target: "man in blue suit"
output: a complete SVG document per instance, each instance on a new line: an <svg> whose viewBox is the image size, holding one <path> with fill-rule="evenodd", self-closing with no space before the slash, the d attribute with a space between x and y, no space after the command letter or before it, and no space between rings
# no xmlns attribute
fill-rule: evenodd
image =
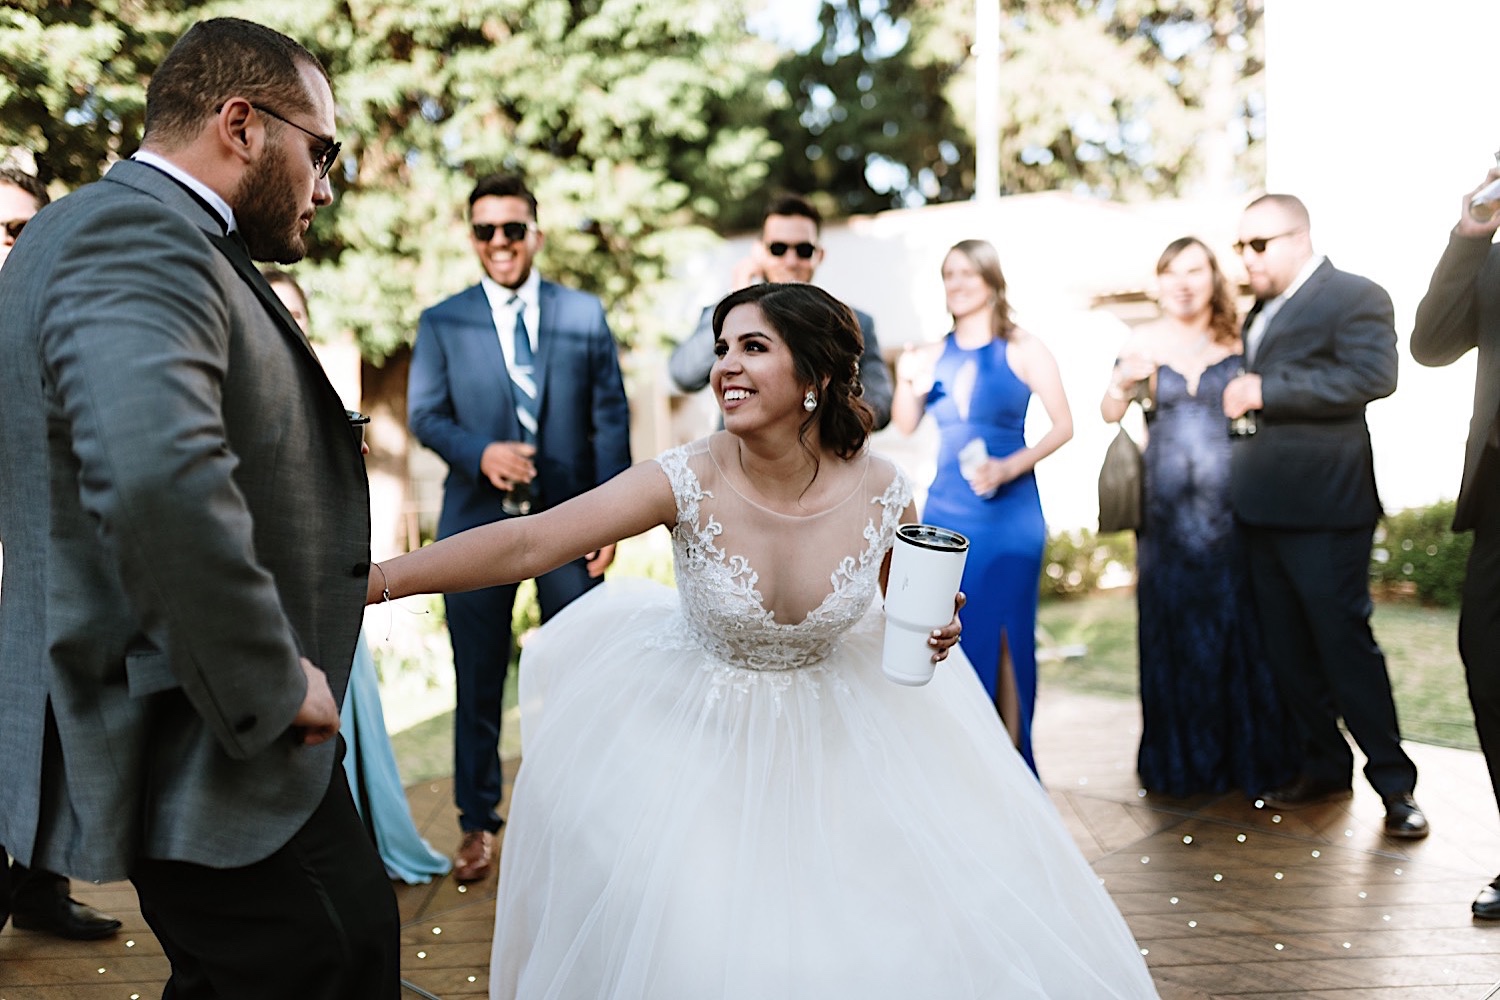
<svg viewBox="0 0 1500 1000"><path fill-rule="evenodd" d="M629 467L629 416L615 341L597 297L540 279L532 264L544 238L537 224L537 201L519 177L495 174L480 181L468 198L472 245L486 274L480 282L422 312L412 358L408 389L409 424L419 441L442 457L449 467L438 529L440 538L496 520L553 507L602 483ZM492 872L503 782L498 756L502 696L511 650L511 624L516 585L444 596L457 680L454 789L463 836L453 867L458 881L482 880ZM613 545L536 579L542 621L600 582L615 553Z"/></svg>

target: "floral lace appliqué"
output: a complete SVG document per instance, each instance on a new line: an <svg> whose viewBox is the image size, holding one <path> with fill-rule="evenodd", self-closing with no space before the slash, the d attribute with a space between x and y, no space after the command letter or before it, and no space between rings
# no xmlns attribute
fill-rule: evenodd
<svg viewBox="0 0 1500 1000"><path fill-rule="evenodd" d="M672 486L677 502L678 518L673 537L677 586L686 630L719 666L757 671L781 671L814 666L826 659L847 630L864 616L878 592L879 567L894 538L900 515L911 499L911 487L900 470L880 496L871 497L869 519L863 530L864 549L844 557L830 575L830 592L800 623L780 624L763 605L756 571L743 556L727 555L717 544L724 528L711 516L701 516L702 501L711 497L688 465L689 446L665 452L658 460ZM736 678L731 672L720 679L722 690L755 681L751 678Z"/></svg>

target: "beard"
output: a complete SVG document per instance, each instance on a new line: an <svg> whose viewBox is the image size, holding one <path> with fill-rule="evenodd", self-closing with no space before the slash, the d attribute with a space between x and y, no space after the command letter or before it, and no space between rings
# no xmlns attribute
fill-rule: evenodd
<svg viewBox="0 0 1500 1000"><path fill-rule="evenodd" d="M281 148L276 146L246 171L236 189L232 200L237 224L253 260L289 264L299 262L306 254L307 248L300 222L302 212L293 195L299 185Z"/></svg>

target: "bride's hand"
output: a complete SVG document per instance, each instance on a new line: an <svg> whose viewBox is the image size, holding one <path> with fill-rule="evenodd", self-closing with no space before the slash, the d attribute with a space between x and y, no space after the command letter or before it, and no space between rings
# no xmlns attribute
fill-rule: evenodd
<svg viewBox="0 0 1500 1000"><path fill-rule="evenodd" d="M928 641L929 646L935 650L932 658L933 662L940 662L946 658L951 647L958 642L962 629L958 616L958 613L966 603L966 596L960 591L955 598L954 616L948 624L939 629L934 630Z"/></svg>

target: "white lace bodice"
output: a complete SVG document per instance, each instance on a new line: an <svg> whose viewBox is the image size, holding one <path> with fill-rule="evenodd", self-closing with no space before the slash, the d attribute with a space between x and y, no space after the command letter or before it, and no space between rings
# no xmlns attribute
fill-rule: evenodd
<svg viewBox="0 0 1500 1000"><path fill-rule="evenodd" d="M686 630L716 661L754 670L785 670L819 664L833 650L842 635L866 614L878 592L879 571L902 514L913 498L909 480L899 468L884 458L866 454L863 478L847 497L826 510L807 516L788 516L762 507L737 493L717 465L706 439L665 452L657 460L672 485L678 513L673 535L676 579Z"/></svg>

